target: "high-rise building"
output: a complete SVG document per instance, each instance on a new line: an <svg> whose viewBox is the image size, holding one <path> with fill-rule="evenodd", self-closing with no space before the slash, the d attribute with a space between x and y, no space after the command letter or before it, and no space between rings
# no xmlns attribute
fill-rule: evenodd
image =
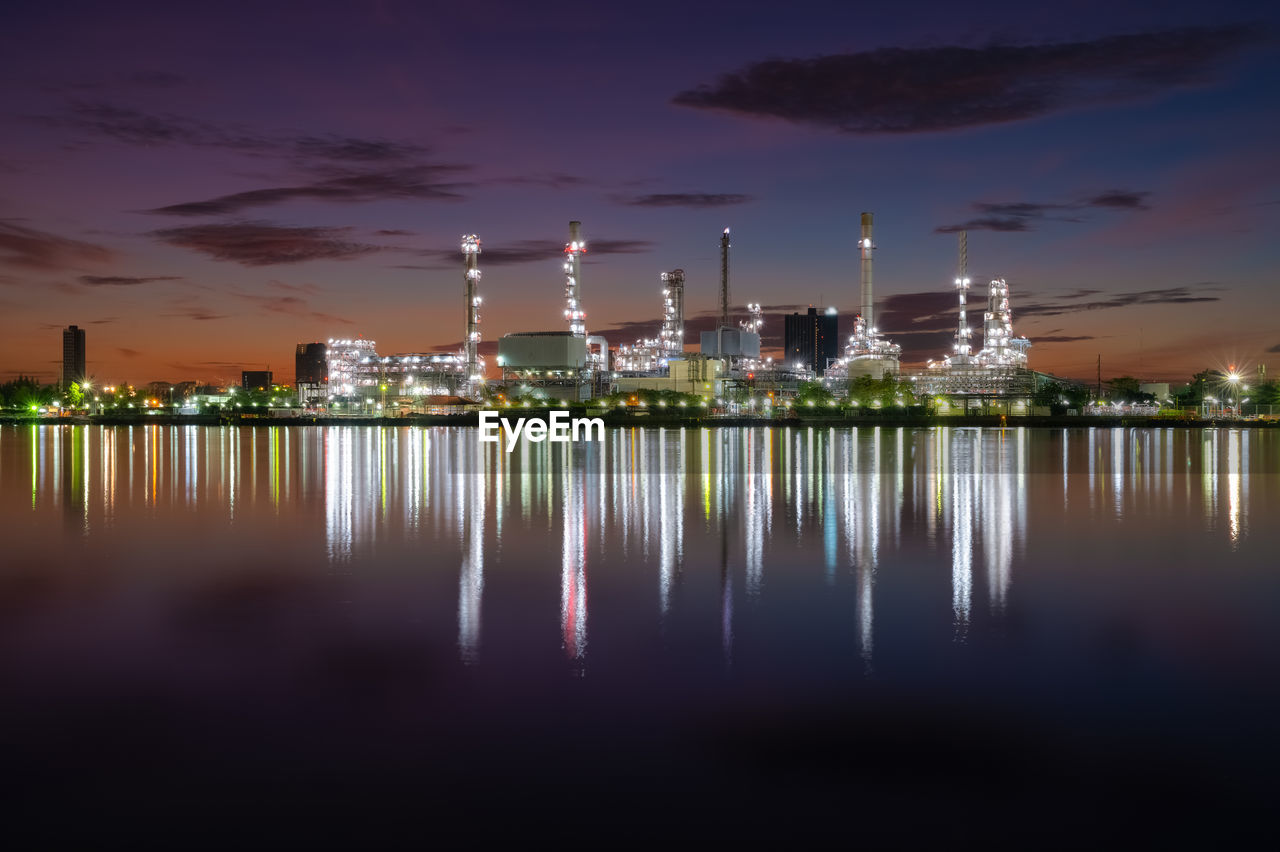
<svg viewBox="0 0 1280 852"><path fill-rule="evenodd" d="M254 370L252 371L242 371L242 389L264 391L272 389L273 375L270 370Z"/></svg>
<svg viewBox="0 0 1280 852"><path fill-rule="evenodd" d="M826 312L820 314L815 307L809 307L806 314L793 313L785 318L784 339L785 361L787 365L794 365L798 362L809 367L818 375L823 375L829 362L838 358L838 318L834 308L828 308Z"/></svg>
<svg viewBox="0 0 1280 852"><path fill-rule="evenodd" d="M324 342L297 343L295 359L295 384L320 385L327 381L327 346Z"/></svg>
<svg viewBox="0 0 1280 852"><path fill-rule="evenodd" d="M328 395L328 345L322 342L297 343L295 359L295 388L299 403L304 406L326 402Z"/></svg>
<svg viewBox="0 0 1280 852"><path fill-rule="evenodd" d="M75 382L83 382L86 376L86 357L85 330L72 325L63 330L63 352L61 378L61 383L64 388Z"/></svg>

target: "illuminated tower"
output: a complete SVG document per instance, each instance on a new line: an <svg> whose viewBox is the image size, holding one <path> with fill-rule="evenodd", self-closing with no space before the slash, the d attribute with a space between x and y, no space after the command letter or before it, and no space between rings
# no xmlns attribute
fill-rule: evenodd
<svg viewBox="0 0 1280 852"><path fill-rule="evenodd" d="M721 253L720 318L720 328L729 328L729 305L730 301L729 288L729 265L730 229L725 227L720 241Z"/></svg>
<svg viewBox="0 0 1280 852"><path fill-rule="evenodd" d="M967 293L971 283L967 273L967 232L961 231L958 238L959 264L955 285L958 297L958 322L952 363L967 363L970 355L970 330L967 323Z"/></svg>
<svg viewBox="0 0 1280 852"><path fill-rule="evenodd" d="M585 242L581 238L580 230L581 222L570 220L570 240L565 246L566 259L564 265L566 275L565 292L566 305L565 314L571 334L578 337L586 337L585 314L581 304L580 270L581 264L581 256L586 250Z"/></svg>
<svg viewBox="0 0 1280 852"><path fill-rule="evenodd" d="M874 247L872 240L873 222L873 214L869 212L862 212L861 217L861 235L859 246L861 262L861 315L867 334L874 334L876 329L873 317L874 300L873 292L872 254Z"/></svg>
<svg viewBox="0 0 1280 852"><path fill-rule="evenodd" d="M684 320L683 301L685 277L683 269L677 269L670 272L664 272L661 276L663 284L663 322L660 333L660 346L662 359L682 358L684 350Z"/></svg>
<svg viewBox="0 0 1280 852"><path fill-rule="evenodd" d="M481 275L478 265L478 256L481 250L478 235L463 235L461 247L465 261L465 278L466 324L464 342L464 355L466 380L469 390L479 386L483 379L478 353L478 346L481 336L479 329L480 318L479 313L481 298L477 292L478 285Z"/></svg>

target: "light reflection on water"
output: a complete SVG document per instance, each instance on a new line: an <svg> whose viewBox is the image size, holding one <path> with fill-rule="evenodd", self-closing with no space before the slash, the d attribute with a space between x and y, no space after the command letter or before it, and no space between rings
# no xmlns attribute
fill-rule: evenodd
<svg viewBox="0 0 1280 852"><path fill-rule="evenodd" d="M1212 554L1238 550L1250 535L1251 478L1280 471L1280 434L1243 430L1113 429L696 428L613 429L602 444L522 445L511 455L477 441L474 430L433 428L140 426L136 427L32 426L0 428L0 471L7 524L37 530L54 515L64 519L59 535L83 538L101 561L130 558L107 533L117 526L162 522L160 549L258 547L266 560L290 554L337 576L365 577L386 561L456 578L456 654L468 666L483 662L494 626L486 622L486 595L515 596L506 575L558 568L560 647L574 674L587 674L593 632L634 629L632 620L620 618L617 594L603 611L591 599L602 577L624 588L625 609L650 612L654 632L666 637L689 612L707 610L708 599L686 600L707 576L713 579L720 663L733 665L744 618L756 636L796 630L805 613L778 614L781 604L851 593L844 612L863 671L872 672L884 616L877 617L877 597L886 578L901 587L913 567L945 559L947 573L915 573L909 584L930 584L947 593L951 642L969 643L980 610L986 624L998 622L1015 599L1032 533L1093 560L1086 532L1119 524L1131 532L1133 545L1112 557L1118 566L1151 553L1178 554L1177 536L1192 537ZM545 642L501 625L496 643ZM831 611L814 609L820 627L839 630ZM894 619L914 617L896 592Z"/></svg>

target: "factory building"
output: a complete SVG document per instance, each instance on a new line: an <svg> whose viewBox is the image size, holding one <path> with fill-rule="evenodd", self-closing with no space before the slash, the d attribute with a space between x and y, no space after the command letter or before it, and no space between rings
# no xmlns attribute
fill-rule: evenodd
<svg viewBox="0 0 1280 852"><path fill-rule="evenodd" d="M241 378L241 389L248 391L266 391L271 390L273 383L273 373L269 370L252 370L248 371L242 371Z"/></svg>
<svg viewBox="0 0 1280 852"><path fill-rule="evenodd" d="M683 359L670 361L666 374L634 375L618 375L613 380L614 391L629 392L640 390L671 391L713 398L722 396L725 391L728 369L725 359L702 356L698 354L691 354Z"/></svg>
<svg viewBox="0 0 1280 852"><path fill-rule="evenodd" d="M806 314L794 313L784 318L784 362L789 365L804 365L819 376L824 374L830 362L837 360L839 352L838 335L838 319L835 308L828 308L824 314L811 305Z"/></svg>
<svg viewBox="0 0 1280 852"><path fill-rule="evenodd" d="M587 337L570 331L520 332L508 334L499 339L498 363L502 370L502 382L511 394L529 392L552 399L568 401L583 401L591 397L590 362Z"/></svg>

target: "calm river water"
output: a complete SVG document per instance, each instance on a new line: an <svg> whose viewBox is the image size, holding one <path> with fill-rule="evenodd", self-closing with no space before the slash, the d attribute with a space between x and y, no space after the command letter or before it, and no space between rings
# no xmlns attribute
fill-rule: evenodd
<svg viewBox="0 0 1280 852"><path fill-rule="evenodd" d="M508 455L465 428L0 426L0 509L5 540L0 585L0 730L9 792L39 804L72 799L272 802L280 808L333 798L372 805L421 795L442 807L553 815L558 802L583 819L642 808L747 830L757 823L852 821L870 835L921 823L956 838L986 825L1092 833L1120 818L1166 831L1225 831L1257 814L1279 750L1274 732L1280 704L1280 432L1223 429L732 428L613 429L601 444L523 445Z"/></svg>

